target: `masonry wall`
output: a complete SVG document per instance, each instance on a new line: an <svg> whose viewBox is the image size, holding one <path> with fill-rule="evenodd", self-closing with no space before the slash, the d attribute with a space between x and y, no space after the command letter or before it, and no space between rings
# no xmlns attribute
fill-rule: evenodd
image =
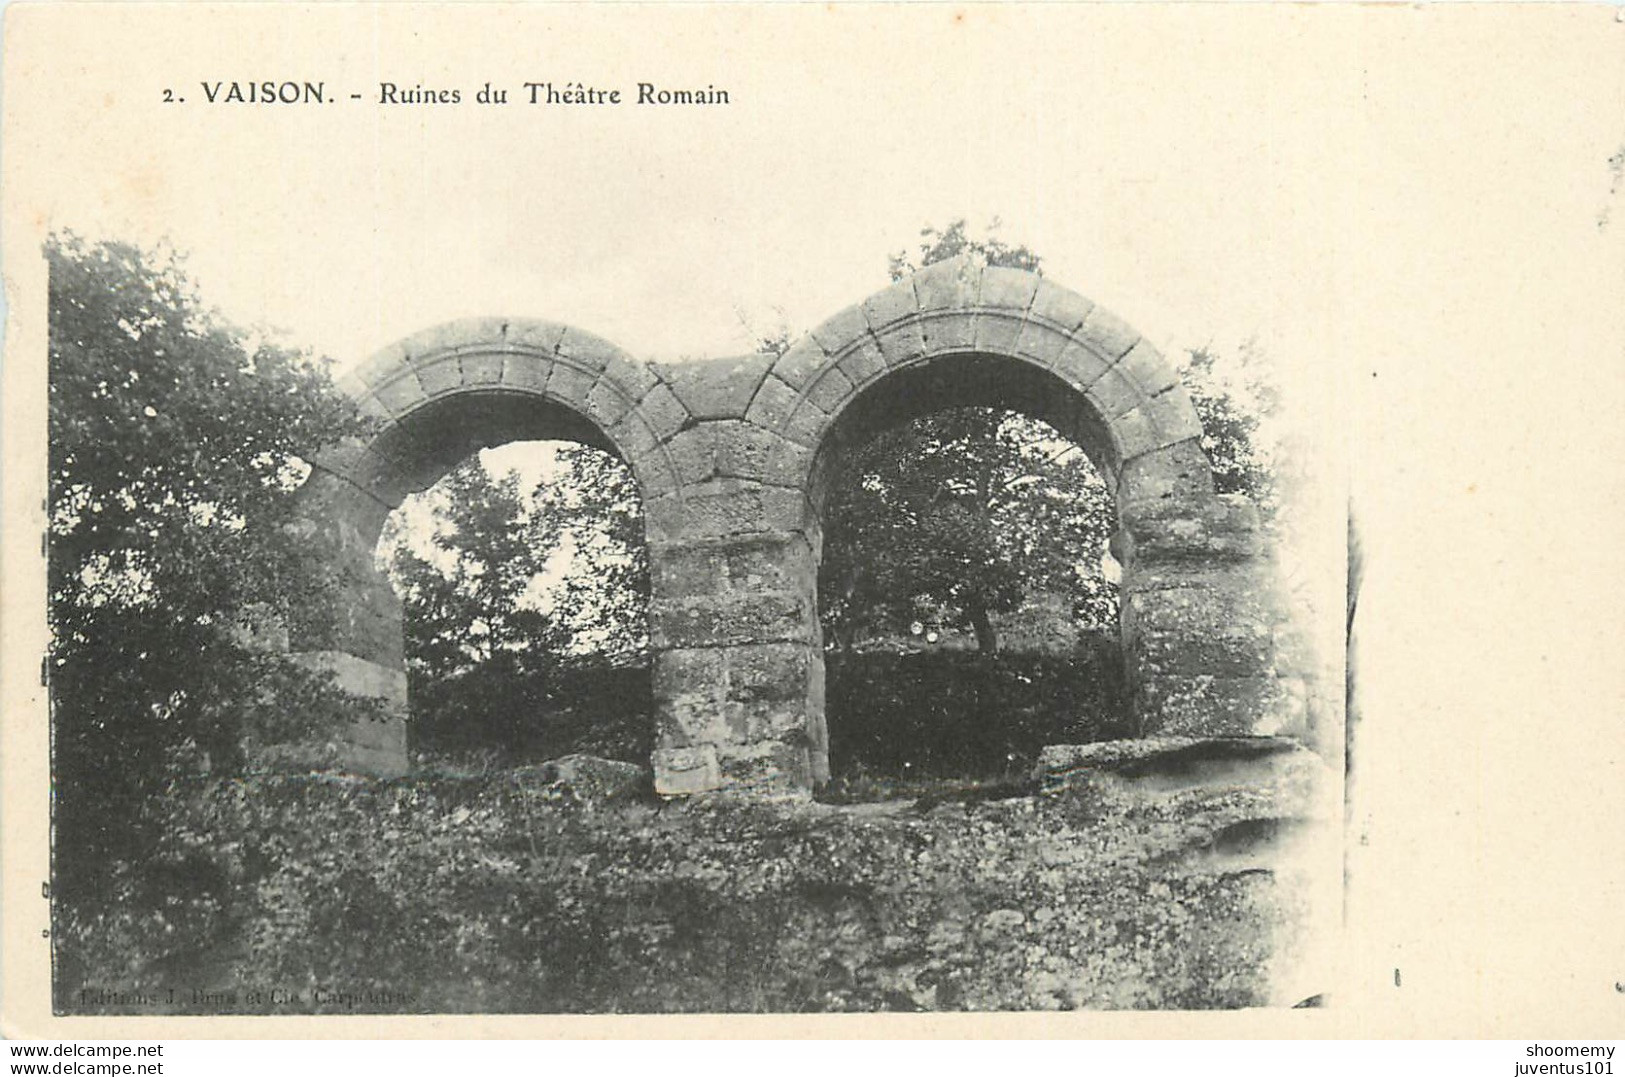
<svg viewBox="0 0 1625 1077"><path fill-rule="evenodd" d="M1123 638L1127 678L1140 733L1193 735L1299 733L1305 724L1303 679L1280 667L1283 613L1253 507L1240 497L1216 497L1195 411L1169 365L1140 334L1088 300L1033 274L957 261L937 264L830 318L780 356L758 355L666 366L642 363L599 337L552 323L490 318L441 325L390 347L366 363L346 386L379 427L371 441L339 447L320 461L305 495L310 526L334 541L333 588L328 599L295 615L290 644L359 692L394 701L400 665L400 607L370 562L382 520L409 492L424 489L476 448L522 438L571 437L615 451L632 466L644 498L652 578L650 616L656 713L655 785L666 796L723 790L758 797L803 796L829 773L823 661L816 597L823 494L848 449L887 426L944 407L980 404L1019 409L1051 423L1086 449L1116 495L1120 527L1113 550L1124 567ZM405 766L404 722L399 733L353 740L353 765L387 774Z"/></svg>

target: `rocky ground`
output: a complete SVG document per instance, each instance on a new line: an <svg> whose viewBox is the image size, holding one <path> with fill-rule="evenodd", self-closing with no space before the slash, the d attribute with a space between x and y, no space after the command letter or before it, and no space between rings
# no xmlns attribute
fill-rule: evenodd
<svg viewBox="0 0 1625 1077"><path fill-rule="evenodd" d="M476 779L419 779L382 783L336 778L266 778L200 787L191 798L193 847L176 849L177 899L147 913L133 900L59 918L58 1006L74 1012L750 1012L1205 1008L1293 1004L1315 995L1316 887L1336 871L1336 859L1310 855L1328 829L1325 770L1315 755L1272 737L1217 741L1136 741L1047 749L1033 780L866 803L654 801L637 792L635 776L578 763ZM126 997L95 1003L85 986L121 989Z"/></svg>

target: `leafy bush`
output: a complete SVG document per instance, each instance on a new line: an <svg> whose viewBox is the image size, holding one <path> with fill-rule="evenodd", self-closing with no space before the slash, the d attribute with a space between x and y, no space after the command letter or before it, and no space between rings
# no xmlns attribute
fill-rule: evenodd
<svg viewBox="0 0 1625 1077"><path fill-rule="evenodd" d="M1075 653L1068 655L958 652L830 654L827 659L827 704L833 773L849 776L860 773L973 778L1028 773L1042 746L1055 743L1083 743L1127 735L1127 711L1117 646L1106 637L1088 637Z"/></svg>

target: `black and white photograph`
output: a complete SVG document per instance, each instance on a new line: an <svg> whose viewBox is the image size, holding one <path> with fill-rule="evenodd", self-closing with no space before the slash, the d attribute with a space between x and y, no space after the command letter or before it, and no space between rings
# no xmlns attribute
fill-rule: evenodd
<svg viewBox="0 0 1625 1077"><path fill-rule="evenodd" d="M827 1015L861 1015L867 1035L1001 1035L999 1021L1043 1017L1045 1035L1501 1036L1618 1036L1625 1023L1617 657L1564 635L1616 609L1622 564L1605 539L1579 581L1520 530L1513 562L1478 516L1558 542L1612 531L1545 506L1601 454L1541 455L1548 392L1587 415L1617 401L1625 119L1591 105L1623 84L1625 31L1605 9L1556 6L1523 22L1360 5L17 5L6 11L5 1012L9 1036L295 1036L404 1016L489 1035L628 1034L647 1018L776 1017L782 1035L820 1035ZM1459 436L1473 406L1496 418L1498 461ZM1595 684L1557 675L1593 648ZM1620 440L1602 419L1563 436Z"/></svg>

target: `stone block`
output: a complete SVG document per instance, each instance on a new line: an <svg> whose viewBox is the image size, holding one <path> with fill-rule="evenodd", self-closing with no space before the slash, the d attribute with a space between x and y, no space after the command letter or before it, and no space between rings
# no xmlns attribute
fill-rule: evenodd
<svg viewBox="0 0 1625 1077"><path fill-rule="evenodd" d="M1125 551L1132 561L1146 563L1204 558L1220 562L1248 559L1262 553L1263 545L1256 508L1242 496L1239 502L1219 497L1186 502L1134 500L1120 505L1119 515L1126 541Z"/></svg>
<svg viewBox="0 0 1625 1077"><path fill-rule="evenodd" d="M652 690L655 702L658 744L667 748L718 743L728 738L729 731L721 697L726 683L725 648L673 649L660 652L654 658L652 669Z"/></svg>
<svg viewBox="0 0 1625 1077"><path fill-rule="evenodd" d="M976 315L968 312L942 312L923 317L920 325L926 355L934 355L953 352L968 352L974 349L976 332Z"/></svg>
<svg viewBox="0 0 1625 1077"><path fill-rule="evenodd" d="M1142 338L1116 363L1114 369L1128 380L1142 396L1150 398L1178 384L1173 368L1156 348Z"/></svg>
<svg viewBox="0 0 1625 1077"><path fill-rule="evenodd" d="M577 803L591 805L635 799L644 792L648 781L648 771L636 764L579 753L573 753L539 764L517 768L511 776L521 790L551 793L561 790L571 795Z"/></svg>
<svg viewBox="0 0 1625 1077"><path fill-rule="evenodd" d="M633 401L629 400L619 386L601 376L589 392L585 408L587 415L606 431L622 419L633 406Z"/></svg>
<svg viewBox="0 0 1625 1077"><path fill-rule="evenodd" d="M636 465L654 451L659 443L655 430L644 417L640 409L632 409L606 432L623 457ZM645 497L651 496L645 491Z"/></svg>
<svg viewBox="0 0 1625 1077"><path fill-rule="evenodd" d="M715 744L687 747L671 748L656 748L652 757L655 791L661 796L679 796L701 794L721 789L723 778Z"/></svg>
<svg viewBox="0 0 1625 1077"><path fill-rule="evenodd" d="M580 411L585 411L588 397L598 377L598 371L575 366L570 361L561 359L555 362L547 387L547 395Z"/></svg>
<svg viewBox="0 0 1625 1077"><path fill-rule="evenodd" d="M702 538L754 533L766 530L789 531L799 527L806 513L805 500L798 490L729 478L715 478L685 487L683 494L683 515L679 529L672 536Z"/></svg>
<svg viewBox="0 0 1625 1077"><path fill-rule="evenodd" d="M675 467L678 478L685 485L699 483L709 479L716 473L715 432L713 423L702 423L679 432L665 446Z"/></svg>
<svg viewBox="0 0 1625 1077"><path fill-rule="evenodd" d="M1051 326L1039 321L1029 319L1022 323L1013 346L1013 354L1034 360L1045 367L1054 371L1069 347L1075 347L1077 343L1068 336Z"/></svg>
<svg viewBox="0 0 1625 1077"><path fill-rule="evenodd" d="M809 335L813 338L828 356L839 356L847 349L868 338L868 323L861 306L852 306L843 309L814 328Z"/></svg>
<svg viewBox="0 0 1625 1077"><path fill-rule="evenodd" d="M914 318L891 326L875 334L877 345L885 362L891 367L902 366L920 359L925 353L925 341L922 333L920 319Z"/></svg>
<svg viewBox="0 0 1625 1077"><path fill-rule="evenodd" d="M982 269L977 302L979 306L1017 312L1024 315L1033 300L1041 278L1033 272L1011 267L990 265Z"/></svg>
<svg viewBox="0 0 1625 1077"><path fill-rule="evenodd" d="M1249 736L1162 735L1079 745L1051 745L1041 750L1033 776L1043 796L1069 795L1085 789L1120 809L1151 808L1165 811L1201 798L1245 796L1275 814L1316 818L1334 818L1336 809L1332 776L1324 761L1292 738L1271 735Z"/></svg>
<svg viewBox="0 0 1625 1077"><path fill-rule="evenodd" d="M1019 314L995 312L982 312L976 316L974 334L974 346L977 351L993 355L1013 356L1018 354L1017 344L1026 320Z"/></svg>
<svg viewBox="0 0 1625 1077"><path fill-rule="evenodd" d="M355 376L370 388L409 372L410 358L401 343L397 342L374 353L356 367Z"/></svg>
<svg viewBox="0 0 1625 1077"><path fill-rule="evenodd" d="M822 370L831 362L830 357L810 334L800 338L782 355L773 364L771 374L793 389L802 389Z"/></svg>
<svg viewBox="0 0 1625 1077"><path fill-rule="evenodd" d="M501 381L504 386L524 391L542 392L545 388L552 368L552 360L526 352L510 352L503 357Z"/></svg>
<svg viewBox="0 0 1625 1077"><path fill-rule="evenodd" d="M1295 735L1307 730L1306 702L1300 682L1279 680L1273 677L1241 677L1160 675L1141 682L1135 693L1137 717L1144 735L1179 736L1204 736Z"/></svg>
<svg viewBox="0 0 1625 1077"><path fill-rule="evenodd" d="M411 335L401 343L404 349L412 359L424 359L461 348L480 344L499 346L503 344L506 319L499 317L473 317L454 320L427 328Z"/></svg>
<svg viewBox="0 0 1625 1077"><path fill-rule="evenodd" d="M924 267L911 277L920 312L967 309L975 305L980 289L981 268L968 257L961 256Z"/></svg>
<svg viewBox="0 0 1625 1077"><path fill-rule="evenodd" d="M809 401L804 400L800 402L783 427L781 432L788 438L807 447L815 449L822 443L830 426L831 416Z"/></svg>
<svg viewBox="0 0 1625 1077"><path fill-rule="evenodd" d="M1176 384L1141 405L1140 409L1148 416L1157 433L1158 439L1164 446L1192 439L1200 439L1203 433L1200 421L1190 397L1184 387Z"/></svg>
<svg viewBox="0 0 1625 1077"><path fill-rule="evenodd" d="M807 745L791 740L764 740L749 744L720 746L716 752L724 786L730 792L765 798L805 799L811 796L812 774Z"/></svg>
<svg viewBox="0 0 1625 1077"><path fill-rule="evenodd" d="M649 616L651 643L655 648L703 648L767 642L809 642L813 639L815 614L807 595L769 593L754 595L728 595L719 597L651 600Z"/></svg>
<svg viewBox="0 0 1625 1077"><path fill-rule="evenodd" d="M650 363L627 356L614 356L605 365L602 378L619 386L629 399L636 401L641 399L660 382L660 378Z"/></svg>
<svg viewBox="0 0 1625 1077"><path fill-rule="evenodd" d="M790 384L770 374L759 387L746 411L745 417L747 421L766 430L781 431L787 426L790 417L797 405L797 394Z"/></svg>
<svg viewBox="0 0 1625 1077"><path fill-rule="evenodd" d="M363 417L379 424L384 424L394 421L390 411L369 391L355 398L357 410Z"/></svg>
<svg viewBox="0 0 1625 1077"><path fill-rule="evenodd" d="M1228 624L1193 632L1184 626L1172 631L1160 631L1142 626L1126 644L1127 659L1134 668L1185 675L1206 675L1236 677L1270 675L1274 673L1274 634L1269 625L1256 623Z"/></svg>
<svg viewBox="0 0 1625 1077"><path fill-rule="evenodd" d="M879 331L903 319L912 317L919 311L912 281L906 279L894 283L882 291L870 297L861 304L863 315L871 331L878 335Z"/></svg>
<svg viewBox="0 0 1625 1077"><path fill-rule="evenodd" d="M834 415L854 392L853 382L837 367L830 367L821 372L804 390L806 399L827 414Z"/></svg>
<svg viewBox="0 0 1625 1077"><path fill-rule="evenodd" d="M1065 333L1071 333L1079 327L1094 307L1093 301L1040 277L1029 310L1029 319L1048 322Z"/></svg>
<svg viewBox="0 0 1625 1077"><path fill-rule="evenodd" d="M1116 457L1120 460L1129 460L1164 446L1152 421L1142 408L1136 407L1110 421L1110 430Z"/></svg>
<svg viewBox="0 0 1625 1077"><path fill-rule="evenodd" d="M700 421L742 419L760 383L777 359L771 354L757 354L743 357L674 364L663 367L665 379L686 409L695 419Z"/></svg>
<svg viewBox="0 0 1625 1077"><path fill-rule="evenodd" d="M1074 333L1075 337L1102 357L1114 362L1126 354L1140 339L1140 334L1130 326L1103 308L1095 306Z"/></svg>
<svg viewBox="0 0 1625 1077"><path fill-rule="evenodd" d="M1205 585L1126 592L1123 596L1125 635L1149 634L1182 635L1189 639L1251 629L1254 625L1271 628L1277 619L1264 593L1258 587L1236 587L1237 575L1205 579Z"/></svg>
<svg viewBox="0 0 1625 1077"><path fill-rule="evenodd" d="M509 321L505 333L505 339L511 347L535 351L549 357L556 355L567 327L561 324L543 321L526 319Z"/></svg>
<svg viewBox="0 0 1625 1077"><path fill-rule="evenodd" d="M1120 511L1125 513L1152 508L1161 503L1185 504L1209 500L1213 493L1211 465L1197 438L1168 445L1124 462L1119 477L1118 499Z"/></svg>
<svg viewBox="0 0 1625 1077"><path fill-rule="evenodd" d="M860 387L867 382L885 372L887 364L878 346L872 338L865 336L839 360L836 369L845 376L853 386Z"/></svg>
<svg viewBox="0 0 1625 1077"><path fill-rule="evenodd" d="M1051 367L1062 379L1080 392L1087 392L1110 368L1110 361L1074 340L1070 340Z"/></svg>
<svg viewBox="0 0 1625 1077"><path fill-rule="evenodd" d="M722 476L755 480L766 484L798 488L804 483L813 453L809 448L745 422L729 421L706 425L714 431L714 456L716 473Z"/></svg>
<svg viewBox="0 0 1625 1077"><path fill-rule="evenodd" d="M428 397L414 375L408 372L378 385L374 391L374 395L393 417L399 418L409 413L427 401Z"/></svg>
<svg viewBox="0 0 1625 1077"><path fill-rule="evenodd" d="M755 704L806 703L809 693L809 678L812 670L811 653L808 645L796 643L775 643L739 646L725 649L727 673L725 697L728 703Z"/></svg>
<svg viewBox="0 0 1625 1077"><path fill-rule="evenodd" d="M478 352L463 354L461 358L463 384L469 386L495 385L502 381L506 356L502 352L493 350L483 350Z"/></svg>
<svg viewBox="0 0 1625 1077"><path fill-rule="evenodd" d="M1115 419L1139 407L1146 399L1129 380L1113 368L1104 372L1086 391L1087 398L1101 417L1107 420Z"/></svg>
<svg viewBox="0 0 1625 1077"><path fill-rule="evenodd" d="M638 409L659 441L668 440L690 423L690 416L668 385L661 383L649 391L640 402Z"/></svg>
<svg viewBox="0 0 1625 1077"><path fill-rule="evenodd" d="M625 352L617 346L603 338L569 326L561 336L555 350L561 356L568 358L576 367L602 374L612 360L628 358Z"/></svg>

